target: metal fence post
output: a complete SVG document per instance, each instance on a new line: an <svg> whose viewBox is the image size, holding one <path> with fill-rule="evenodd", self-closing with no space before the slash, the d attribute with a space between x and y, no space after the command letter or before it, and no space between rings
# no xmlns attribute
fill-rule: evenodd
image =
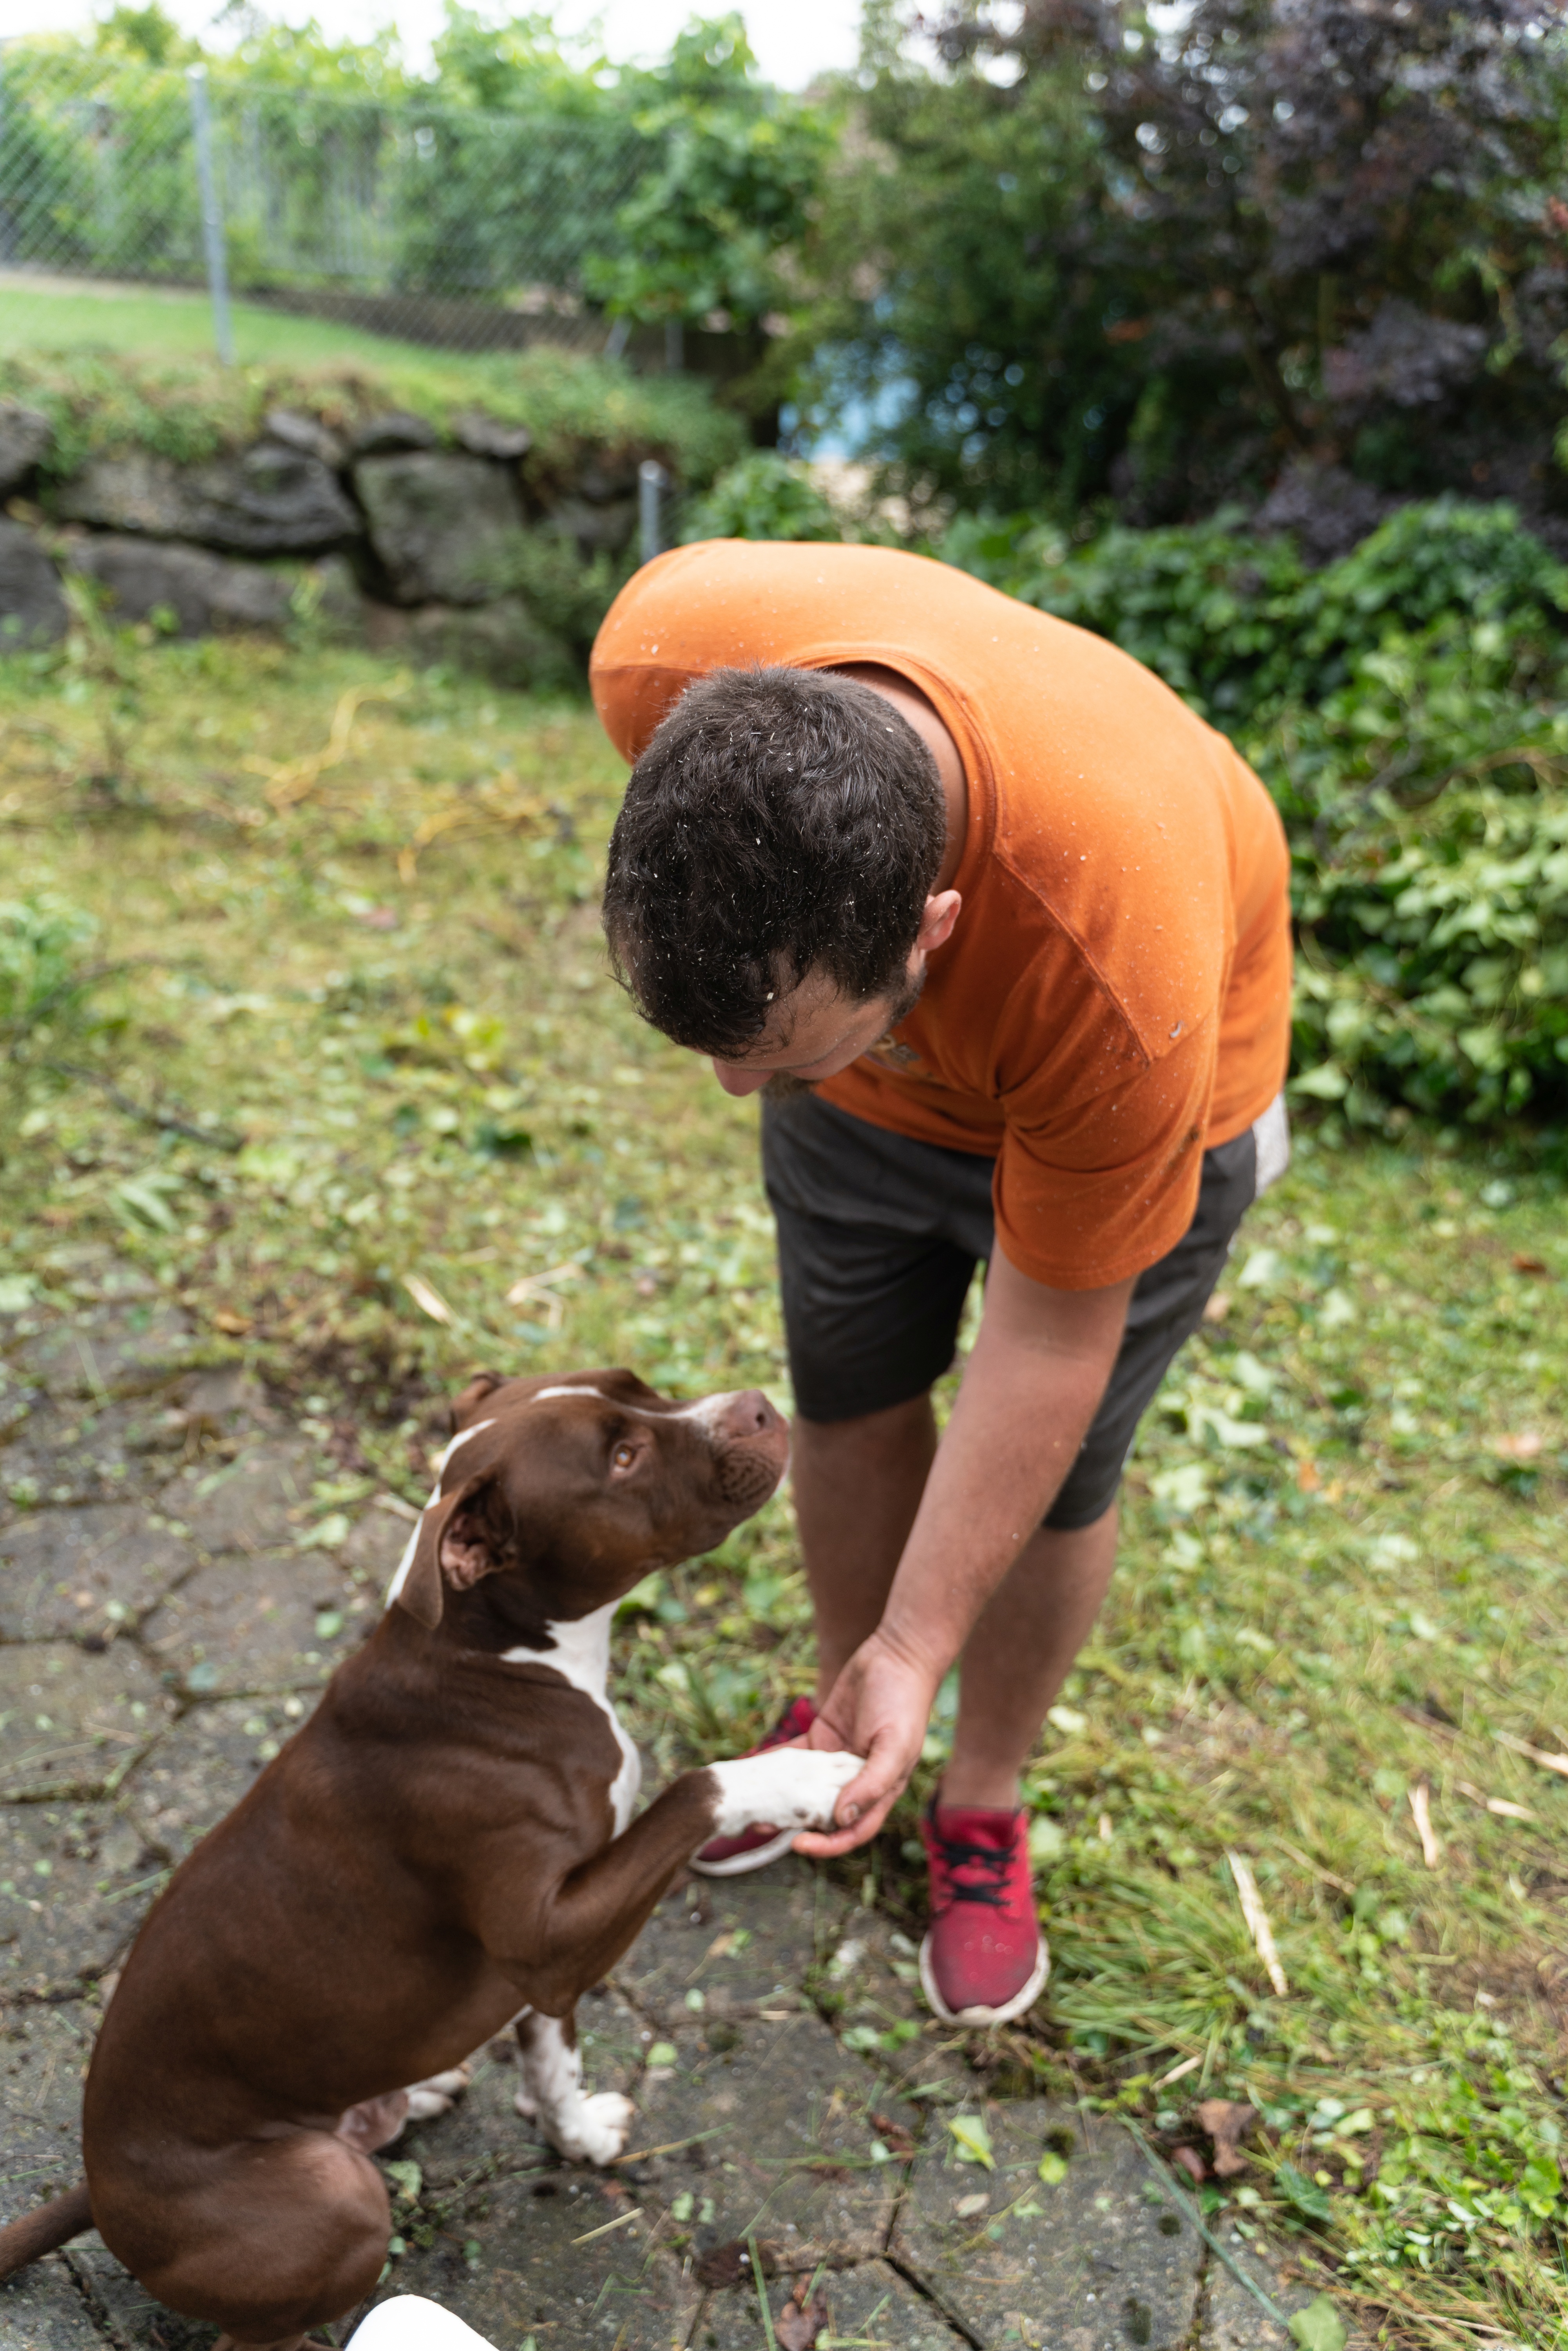
<svg viewBox="0 0 1568 2351"><path fill-rule="evenodd" d="M669 476L658 460L645 459L639 466L639 526L640 562L645 564L662 552L661 515L662 494L668 486Z"/></svg>
<svg viewBox="0 0 1568 2351"><path fill-rule="evenodd" d="M227 278L225 227L214 164L207 74L204 66L193 66L187 70L206 265L213 311L215 343L221 364L233 366L235 357Z"/></svg>

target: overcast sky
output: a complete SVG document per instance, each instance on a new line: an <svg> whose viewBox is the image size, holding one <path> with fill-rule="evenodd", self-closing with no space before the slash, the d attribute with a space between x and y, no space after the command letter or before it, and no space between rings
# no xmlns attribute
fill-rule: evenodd
<svg viewBox="0 0 1568 2351"><path fill-rule="evenodd" d="M742 12L764 76L785 88L801 89L820 71L853 66L858 54L859 0L742 0ZM552 13L562 32L577 32L599 19L607 53L617 61L651 61L666 53L678 31L694 14L726 14L725 0L706 0L697 8L688 0L564 0ZM262 2L267 16L298 25L313 15L329 38L368 39L393 21L409 63L417 68L428 61L431 40L444 22L443 0L277 0ZM85 28L99 12L89 0L0 0L0 34ZM170 12L192 33L203 32L212 21L222 0L163 0ZM528 0L516 0L517 14L527 13Z"/></svg>

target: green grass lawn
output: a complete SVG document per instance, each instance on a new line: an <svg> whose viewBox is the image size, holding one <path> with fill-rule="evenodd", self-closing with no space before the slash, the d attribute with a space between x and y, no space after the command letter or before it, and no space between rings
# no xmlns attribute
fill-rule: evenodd
<svg viewBox="0 0 1568 2351"><path fill-rule="evenodd" d="M66 290L70 281L50 280L47 290L32 287L17 273L0 273L0 357L92 347L159 359L209 360L215 355L212 307L206 293L175 289L95 288L85 280L78 290ZM434 356L429 347L374 334L328 319L296 315L238 299L231 304L237 365L300 370L350 365L430 367ZM441 365L462 367L462 358L446 354Z"/></svg>
<svg viewBox="0 0 1568 2351"><path fill-rule="evenodd" d="M1174 1367L1131 1465L1124 1558L1110 1607L1048 1726L1033 1770L1034 1837L1056 1962L1050 1993L1028 2028L977 2041L972 2055L998 2093L1043 2082L1123 2112L1170 2149L1202 2096L1248 2098L1264 2116L1246 2176L1204 2198L1315 2249L1377 2340L1407 2345L1568 2343L1559 2164L1567 1992L1568 1781L1522 1750L1568 1750L1568 1435L1563 1399L1568 1264L1560 1188L1502 1155L1422 1141L1331 1153L1303 1137L1293 1171L1249 1220L1215 1319ZM0 1200L0 1297L69 1296L74 1250L110 1236L313 1418L344 1431L344 1501L384 1489L423 1501L434 1399L482 1364L511 1371L621 1361L680 1393L758 1381L786 1400L768 1217L754 1167L753 1113L642 1025L605 972L595 895L621 771L585 706L531 703L436 674L410 681L359 654L235 643L152 648L125 636L0 672L0 799L8 897L63 903L91 916L94 985L20 1023L0 925L0 982L14 1002ZM810 1672L807 1612L786 1501L778 1501L714 1558L653 1581L625 1611L618 1671L629 1720L664 1764L741 1747ZM916 1927L915 1792L877 1847L851 1865L908 1928ZM893 2064L902 2034L837 1986L819 1992L856 2048ZM1244 1921L1228 1855L1251 1865L1287 1987L1275 1990ZM366 694L339 763L313 765L347 694ZM127 1102L211 1135L139 1123Z"/></svg>

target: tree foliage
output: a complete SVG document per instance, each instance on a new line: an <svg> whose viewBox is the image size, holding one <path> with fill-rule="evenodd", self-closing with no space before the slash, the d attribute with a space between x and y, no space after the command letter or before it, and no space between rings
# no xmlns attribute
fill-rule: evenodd
<svg viewBox="0 0 1568 2351"><path fill-rule="evenodd" d="M450 0L430 78L410 76L393 40L330 42L316 27L259 24L233 52L210 58L217 152L234 281L241 287L337 285L521 300L525 307L575 310L585 298L625 320L734 328L753 366L764 341L760 324L786 296L781 257L802 235L836 135L832 115L775 89L759 77L738 16L693 20L657 67L612 67L591 39L568 41L540 15L499 20ZM155 1L137 8L121 3L84 45L50 37L16 42L7 53L0 127L0 231L12 256L57 267L152 277L190 276L200 246L188 95L180 68L203 54Z"/></svg>
<svg viewBox="0 0 1568 2351"><path fill-rule="evenodd" d="M754 328L780 300L779 255L800 240L822 179L834 133L831 116L760 81L739 16L692 24L676 40L668 62L655 73L631 78L637 124L660 156L617 218L624 251L590 269L589 285L614 313L646 319L660 316L696 323L719 311L727 322Z"/></svg>
<svg viewBox="0 0 1568 2351"><path fill-rule="evenodd" d="M1568 324L1568 207L1559 199L1568 118L1568 50L1559 0L1201 0L1178 13L1128 0L1030 0L1006 15L961 0L932 25L942 67L924 71L907 63L891 0L873 17L862 149L839 173L819 248L820 325L839 346L839 381L906 389L886 450L963 495L1074 505L1109 491L1130 520L1179 519L1264 487L1291 457L1345 467L1383 490L1410 494L1484 485L1540 507L1558 401L1552 347Z"/></svg>

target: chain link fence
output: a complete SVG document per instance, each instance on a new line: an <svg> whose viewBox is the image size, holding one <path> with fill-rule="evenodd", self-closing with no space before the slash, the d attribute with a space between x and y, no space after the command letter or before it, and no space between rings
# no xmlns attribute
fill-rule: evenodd
<svg viewBox="0 0 1568 2351"><path fill-rule="evenodd" d="M223 280L237 296L438 348L470 351L517 349L542 340L581 350L622 349L625 339L587 298L584 263L621 250L615 216L657 152L629 122L560 114L497 114L406 101L383 106L224 69L159 69L60 44L0 42L0 285L66 279L213 287L221 345Z"/></svg>

